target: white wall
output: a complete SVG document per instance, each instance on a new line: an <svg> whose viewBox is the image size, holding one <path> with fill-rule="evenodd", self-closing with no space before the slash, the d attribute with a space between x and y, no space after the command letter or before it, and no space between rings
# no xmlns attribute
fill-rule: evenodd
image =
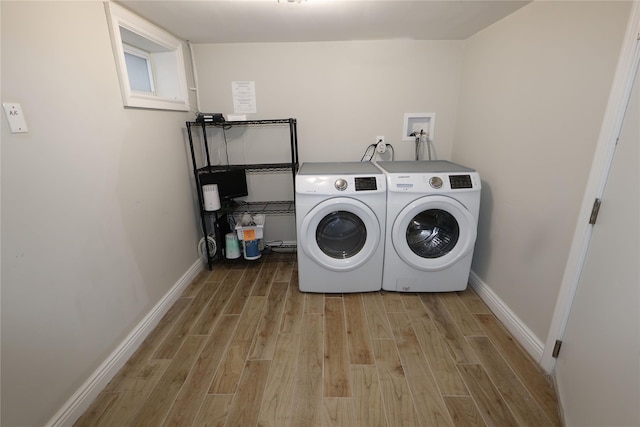
<svg viewBox="0 0 640 427"><path fill-rule="evenodd" d="M198 237L190 179L191 175L183 133L184 123L192 114L173 112L123 109L104 8L102 2L1 2L2 102L21 102L30 133L12 135L2 117L2 299L2 426L42 426L65 402L138 323L197 260L196 244Z"/></svg>
<svg viewBox="0 0 640 427"><path fill-rule="evenodd" d="M449 159L451 155L462 59L463 41L370 41L360 42L276 43L244 44L194 44L194 54L198 76L201 109L206 112L233 113L231 82L243 80L256 81L257 113L247 117L263 119L295 117L298 121L299 154L301 162L344 161L359 161L370 144L374 143L376 135L384 135L386 143L393 145L396 160L410 160L414 158L415 147L413 142L402 141L404 113L436 112L435 145L439 159ZM233 154L231 163L251 163L257 158L264 158L279 145L275 144L265 145L264 134L256 131L245 133L229 140L229 149ZM248 186L254 200L291 199L291 176L266 179L248 176ZM265 225L265 239L295 240L295 223L292 217L269 216ZM219 135L216 144L214 136L214 148L222 145ZM219 158L216 148L213 163ZM384 159L389 160L390 150Z"/></svg>
<svg viewBox="0 0 640 427"><path fill-rule="evenodd" d="M435 135L440 158L449 158L451 153L459 85L463 41L373 41L366 42L275 43L253 44L197 44L194 51L199 79L201 108L208 112L233 113L231 82L238 80L256 81L257 114L249 116L257 118L279 118L294 117L298 119L299 148L301 161L359 161L367 146L375 141L376 135L385 135L387 143L393 143L398 159L413 159L413 142L402 142L401 138L404 113L433 112L437 113Z"/></svg>
<svg viewBox="0 0 640 427"><path fill-rule="evenodd" d="M577 217L616 65L629 10L629 2L534 2L467 40L465 51L453 160L477 168L483 180L483 194L473 270L533 333L543 343L548 332L575 226Z"/></svg>

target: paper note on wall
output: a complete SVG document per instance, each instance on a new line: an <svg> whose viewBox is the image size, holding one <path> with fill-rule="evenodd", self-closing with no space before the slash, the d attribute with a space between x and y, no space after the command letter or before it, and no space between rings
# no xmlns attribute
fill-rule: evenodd
<svg viewBox="0 0 640 427"><path fill-rule="evenodd" d="M234 108L234 113L238 114L255 113L257 112L256 104L255 85L255 81L234 81L232 84L232 89Z"/></svg>

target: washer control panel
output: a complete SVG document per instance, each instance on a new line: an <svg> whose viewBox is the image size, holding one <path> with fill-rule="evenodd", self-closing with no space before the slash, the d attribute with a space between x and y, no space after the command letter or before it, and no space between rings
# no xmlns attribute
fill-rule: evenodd
<svg viewBox="0 0 640 427"><path fill-rule="evenodd" d="M462 175L449 175L450 185L452 189L464 189L473 188L472 180L470 174L466 174Z"/></svg>
<svg viewBox="0 0 640 427"><path fill-rule="evenodd" d="M439 193L451 191L465 191L480 190L481 184L478 172L476 172L462 174L454 173L449 174L445 173L410 173L406 174L400 173L393 173L389 174L387 183L389 191L396 192L423 193Z"/></svg>

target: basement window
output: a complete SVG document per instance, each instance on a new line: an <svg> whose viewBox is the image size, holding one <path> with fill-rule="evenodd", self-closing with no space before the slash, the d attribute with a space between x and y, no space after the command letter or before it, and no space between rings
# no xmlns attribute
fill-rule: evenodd
<svg viewBox="0 0 640 427"><path fill-rule="evenodd" d="M182 42L167 32L117 4L106 2L105 4L114 54L124 106L129 107L184 111L189 111L188 94L182 47Z"/></svg>
<svg viewBox="0 0 640 427"><path fill-rule="evenodd" d="M135 92L150 94L155 94L151 59L151 55L147 52L124 43L123 44L125 62L130 89Z"/></svg>

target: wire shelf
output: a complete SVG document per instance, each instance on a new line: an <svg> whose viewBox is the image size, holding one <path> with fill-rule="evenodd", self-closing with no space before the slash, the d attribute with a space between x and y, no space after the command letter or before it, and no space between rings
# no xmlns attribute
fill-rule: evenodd
<svg viewBox="0 0 640 427"><path fill-rule="evenodd" d="M278 215L293 215L295 212L295 201L275 201L253 202L236 201L233 205L223 206L219 212L228 214L239 213L243 213L247 212L253 214Z"/></svg>
<svg viewBox="0 0 640 427"><path fill-rule="evenodd" d="M214 123L212 122L208 122L204 123L205 126L210 127L221 127L244 126L258 125L275 124L279 124L288 125L292 123L296 123L296 119L292 118L288 119L273 119L255 120L233 121L227 121ZM194 121L193 121L188 124L194 126L201 126L204 124Z"/></svg>
<svg viewBox="0 0 640 427"><path fill-rule="evenodd" d="M297 165L292 166L292 163L270 163L268 164L249 164L227 165L206 166L197 170L199 174L213 173L221 171L232 170L244 170L251 173L268 172L287 172L292 171L293 166L297 171Z"/></svg>

